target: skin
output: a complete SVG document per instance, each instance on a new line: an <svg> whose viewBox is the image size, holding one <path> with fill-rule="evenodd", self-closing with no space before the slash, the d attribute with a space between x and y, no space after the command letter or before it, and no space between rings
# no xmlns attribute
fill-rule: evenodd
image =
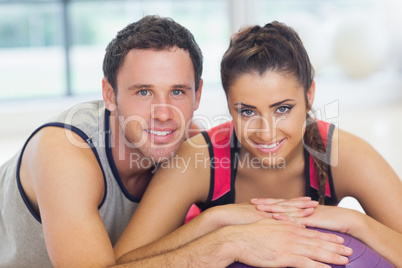
<svg viewBox="0 0 402 268"><path fill-rule="evenodd" d="M127 141L135 146L132 151L138 152L143 157L147 157L156 160L170 157L171 153L177 151L186 137L186 131L194 110L198 108L201 92L200 88L195 94L194 73L188 52L181 49L176 48L171 51L160 51L156 53L152 50L131 50L128 54L117 79L118 93L116 97L106 79L103 80L104 94L106 106L112 109L120 121L120 125ZM170 133L167 135L161 135L151 134L151 130ZM142 62L141 67L136 61Z"/></svg>
<svg viewBox="0 0 402 268"><path fill-rule="evenodd" d="M268 227L262 219L274 219L299 223L303 225L324 228L351 234L364 242L397 266L402 262L401 248L402 216L399 207L402 201L402 187L400 179L382 157L362 139L336 128L333 136L331 158L333 162L331 168L338 201L347 196L356 197L368 215L356 211L335 207L313 205L309 199L303 200L296 198L304 194L304 164L302 139L305 117L314 100L315 84L307 91L307 104L305 99L303 89L292 76L275 72L267 72L262 75L246 74L240 75L230 88L228 94L228 103L234 123L236 133L241 141L240 159L244 159L247 155L258 160L256 168L251 165L239 166L235 183L236 195L235 204L211 208L185 225L181 226L187 211L192 203L205 202L209 191L209 160L199 163L200 159L208 159L209 154L203 137L197 136L184 143L177 155L189 160L188 169L182 167L159 169L153 179L137 211L116 247L117 257L126 254L120 261L139 259L150 252L160 252L167 249L178 248L197 238L226 226L247 228L258 222L262 224L260 234L272 228L279 232L278 226ZM311 243L304 244L294 237L290 240L294 243L282 245L290 233L281 233L285 236L275 242L259 238L255 240L265 244L251 250L238 246L239 252L233 249L235 256L244 256L240 260L252 265L264 267L289 266L312 267L320 265L310 259L338 264L348 263L333 255L327 259L332 244L321 245L326 252L311 248ZM278 259L273 258L269 260L258 258L260 249L264 249L263 255L280 251ZM294 244L302 245L312 251L314 256L306 256L298 249L293 248ZM352 253L341 246L331 253L346 255ZM290 256L297 256L304 261L303 265L294 265ZM275 143L272 149L260 148ZM250 229L246 231L251 236L254 232Z"/></svg>
<svg viewBox="0 0 402 268"><path fill-rule="evenodd" d="M240 152L240 161L244 162L248 159L256 159L260 165L243 165L238 171L236 182L236 202L246 202L255 197L290 198L304 195L304 163L302 137L301 135L304 131L305 116L308 111L302 89L291 76L269 72L262 76L255 74L245 74L238 78L231 87L227 95L229 109L233 119L236 134L242 145ZM314 83L308 92L308 102L313 103L315 87ZM261 178L269 175L270 180L261 180ZM294 187L280 187L283 183ZM244 89L245 88L252 88L252 94ZM265 149L264 146L275 146L270 149Z"/></svg>
<svg viewBox="0 0 402 268"><path fill-rule="evenodd" d="M290 117L290 123L278 123L279 140L284 140L277 158L273 159L275 163L283 158L286 163L285 175L271 179L271 174L279 174L280 169L270 168L252 168L245 165L238 171L236 182L236 204L216 207L209 209L182 227L186 213L192 204L206 201L209 191L210 176L208 148L203 137L199 135L184 143L178 154L179 158L190 161L186 167L174 164L174 160L170 160L171 165L166 168L161 167L156 173L135 214L115 247L116 257L123 256L119 261L123 262L141 259L145 256L178 248L207 234L212 234L217 230L228 226L242 230L249 235L247 242L251 244L244 248L239 240L237 248L232 250L232 260L240 260L249 264L262 267L293 266L298 267L324 267L315 261L322 261L339 264L348 263L339 256L352 254L346 247L339 245L339 240L328 237L310 240L310 238L316 238L317 232L305 229L303 225L296 226L296 230L303 229L304 234L287 230L287 227L272 221L272 213L301 217L309 216L318 203L307 198L297 198L303 194L304 184L302 159L296 155L302 148L300 130L296 131L290 124L298 123L301 127L307 111L303 93L295 81L275 73L271 73L266 76L257 78L253 75L245 75L240 77L232 87L240 89L246 86L260 93L252 97L234 90L228 96L229 108L234 119L238 114L240 103L258 106L255 113L266 118L269 123L281 116L276 113L279 107L266 105L287 99L292 99L293 111L296 115L285 115ZM260 159L260 166L266 164L260 151L252 146L255 141L269 143L276 137L271 137L263 131L254 132L242 130L247 123L241 116L235 120L236 133L241 137L242 141L250 141L249 146L245 145L241 155L251 154L254 158ZM285 189L278 193L270 187L282 184L285 177L289 183L300 188L290 193ZM257 196L263 198L273 197L273 199L264 199L266 211L259 211L248 201ZM287 90L286 94L267 94L266 90L276 91L278 88ZM262 122L258 118L252 122L252 127L261 130ZM312 87L308 99L312 102L314 95L314 87ZM258 234L253 231L258 221L261 230ZM267 96L275 96L274 101L266 102ZM271 87L267 87L267 81L276 81ZM271 240L273 234L278 235L278 240ZM261 233L272 234L261 238ZM294 258L302 260L295 265ZM262 242L259 246L255 246L256 241ZM249 133L243 137L241 133ZM206 158L206 162L199 161ZM249 185L245 185L248 179Z"/></svg>
<svg viewBox="0 0 402 268"><path fill-rule="evenodd" d="M120 159L116 164L127 190L137 196L142 195L150 179L149 168L134 169L134 174L132 167L138 166L138 161L131 163L132 159L142 159L143 163L153 163L166 160L179 149L186 136L193 113L198 108L202 89L202 80L199 89L195 92L194 71L188 52L181 49L176 48L171 51L133 50L129 52L117 78L118 90L117 97L114 93L113 89L106 79L102 79L103 95L106 107L113 111L114 131L112 135L121 149L112 151L114 159ZM172 132L165 136L155 135L149 132L150 130ZM132 175L143 175L141 179L131 180Z"/></svg>
<svg viewBox="0 0 402 268"><path fill-rule="evenodd" d="M300 134L303 129L305 115L307 111L302 90L300 90L300 86L287 76L283 76L270 72L261 77L257 74L246 74L240 77L232 87L228 94L228 104L230 112L233 117L237 137L242 144L241 154L249 153L254 157L265 160L261 163L271 167L280 166L282 160L289 164L296 158L302 149L301 138ZM265 149L263 146L271 145L277 142L280 142L280 149ZM265 92L269 92L269 105L266 105L268 98L263 98L257 99L256 96L261 96L268 93ZM252 86L253 95L242 89ZM308 98L312 99L313 88L311 90ZM266 156L271 156L271 163Z"/></svg>
<svg viewBox="0 0 402 268"><path fill-rule="evenodd" d="M397 210L402 201L402 185L400 179L389 165L371 146L361 139L340 129L336 129L332 141L331 159L338 163L332 163L331 169L338 201L347 196L355 197L363 207L367 215L351 210L338 207L320 206L310 217L297 219L300 223L308 226L325 228L350 234L358 238L377 251L395 265L402 263L402 251L399 246L402 242L402 213ZM240 121L236 133L248 142L241 142L244 150L263 160L264 154L254 144L275 142L284 139L282 146L276 152L277 158L282 157L286 162L286 168L281 170L272 169L269 175L271 181L267 184L255 182L253 186L247 187L250 183L250 178L258 176L257 171L252 174L247 169L247 174L240 172L237 178L239 182L235 189L249 189L245 195L243 191L238 191L244 198L248 198L257 193L259 189L276 189L269 195L275 197L292 197L299 188L297 181L304 162L296 156L301 154L301 138L303 117L306 111L302 88L298 86L295 80L279 73L269 72L263 76L244 75L231 87L228 97L229 107L236 107L235 103L247 101L258 108L243 111L243 116L234 117L234 121ZM260 116L276 127L274 131L259 132L255 131L243 136L244 122ZM286 109L269 110L264 103L275 103L286 99L294 99L296 104L291 110L286 113L286 119L276 124L270 121L270 115L274 119L278 119L277 113ZM308 102L312 103L314 90L310 89L307 95ZM253 94L247 94L241 89L247 87L253 88ZM273 218L291 220L291 216L277 215ZM291 172L299 169L299 175L289 176ZM259 209L264 210L264 206L260 205ZM237 113L231 111L232 116ZM270 185L272 188L263 188ZM391 201L388 196L393 196Z"/></svg>
<svg viewBox="0 0 402 268"><path fill-rule="evenodd" d="M36 212L40 214L48 253L54 267L109 267L115 264L114 251L98 211L98 207L103 197L105 190L102 173L93 153L82 139L68 130L54 127L46 127L37 133L28 144L23 155L20 172L22 186ZM130 165L130 153L153 161L166 158L177 150L185 137L179 133L186 133L193 111L198 108L202 85L195 93L194 71L188 52L177 48L167 51L143 50L133 50L129 52L117 76L117 97L106 79L102 80L103 96L106 107L113 111L110 119L112 139L112 153L123 183L130 194L141 197L151 177L150 167ZM169 131L169 135L160 137L146 130ZM148 125L142 129L135 120L129 118L139 118ZM133 145L145 136L146 142L136 149ZM165 108L167 104L176 109ZM152 111L152 104L158 106ZM124 122L129 122L122 128ZM81 145L76 147L77 142Z"/></svg>
<svg viewBox="0 0 402 268"><path fill-rule="evenodd" d="M325 260L333 259L340 263L346 263L345 257L341 257L332 253L336 251L335 247L341 247L335 243L326 243L325 240L336 242L336 236L323 236L323 233L315 232L302 228L291 222L281 222L270 219L264 219L251 224L229 226L220 228L210 233L197 238L193 241L182 245L175 250L168 251L148 257L143 256L133 262L119 265L119 267L161 267L156 265L161 265L165 267L226 267L234 261L247 262L257 267L286 267L289 265L292 267L306 267L310 268L317 267L330 267L310 260L310 258ZM190 227L191 223L185 225ZM197 227L192 231L197 231ZM131 259L127 256L127 260Z"/></svg>

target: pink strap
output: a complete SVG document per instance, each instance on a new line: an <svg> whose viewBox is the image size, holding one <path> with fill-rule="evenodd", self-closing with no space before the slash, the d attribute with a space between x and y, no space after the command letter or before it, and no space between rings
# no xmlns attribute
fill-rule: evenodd
<svg viewBox="0 0 402 268"><path fill-rule="evenodd" d="M310 181L311 188L312 187L317 190L319 189L319 185L318 178L314 165L314 161L312 156L310 153L309 157ZM321 121L317 120L317 122L318 128L322 138L325 148L327 145L327 138L330 125L331 124ZM330 197L331 197L331 193L328 179L325 187L326 189L326 195Z"/></svg>

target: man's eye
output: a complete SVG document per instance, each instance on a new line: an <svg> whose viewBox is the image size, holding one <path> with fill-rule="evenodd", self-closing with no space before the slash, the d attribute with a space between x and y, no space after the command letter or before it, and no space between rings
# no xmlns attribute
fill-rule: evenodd
<svg viewBox="0 0 402 268"><path fill-rule="evenodd" d="M139 93L141 96L145 96L149 95L149 94L148 90L140 90Z"/></svg>
<svg viewBox="0 0 402 268"><path fill-rule="evenodd" d="M173 90L172 93L173 95L177 96L182 94L182 91L180 90Z"/></svg>

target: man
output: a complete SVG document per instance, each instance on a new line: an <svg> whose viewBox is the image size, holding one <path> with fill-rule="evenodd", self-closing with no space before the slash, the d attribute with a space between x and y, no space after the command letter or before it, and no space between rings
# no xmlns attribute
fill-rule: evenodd
<svg viewBox="0 0 402 268"><path fill-rule="evenodd" d="M155 170L154 165L171 157L178 149L189 131L193 112L198 107L202 88L202 54L192 35L188 30L171 20L154 16L147 16L121 30L107 47L103 65L104 77L102 81L103 101L79 104L37 129L29 138L20 153L0 168L0 267L109 267L116 264L113 247L128 223L138 204ZM221 266L237 260L259 261L270 256L263 254L269 246L276 247L288 238L300 238L302 246L308 242L316 246L324 245L315 237L310 238L298 234L304 229L289 223L284 225L270 219L252 224L224 227L184 245L160 250L147 250L142 258L131 258L127 254L127 267L147 267L203 265L214 263ZM334 250L328 249L323 255L337 256ZM295 252L297 256L310 254L305 252ZM293 251L297 251L300 247L288 247ZM189 227L197 228L194 221ZM261 242L256 244L257 236Z"/></svg>
<svg viewBox="0 0 402 268"><path fill-rule="evenodd" d="M0 267L85 267L113 265L115 261L113 246L126 226L148 184L154 170L154 164L165 160L177 151L187 135L194 111L198 108L202 87L202 54L191 33L185 28L171 20L152 16L148 16L122 29L107 47L103 65L104 77L102 81L103 101L79 104L37 129L30 137L19 155L5 164L0 170L1 178L0 183Z"/></svg>

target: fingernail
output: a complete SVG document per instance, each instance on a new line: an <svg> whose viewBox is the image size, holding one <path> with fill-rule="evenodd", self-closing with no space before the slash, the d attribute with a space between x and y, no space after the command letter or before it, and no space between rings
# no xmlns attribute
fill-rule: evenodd
<svg viewBox="0 0 402 268"><path fill-rule="evenodd" d="M343 243L344 243L344 239L342 237L338 236L336 236L338 242Z"/></svg>
<svg viewBox="0 0 402 268"><path fill-rule="evenodd" d="M341 256L339 257L342 262L347 262L345 263L349 262L349 258L348 258L344 256Z"/></svg>
<svg viewBox="0 0 402 268"><path fill-rule="evenodd" d="M345 247L345 252L348 254L352 254L353 253L353 249L348 247Z"/></svg>

